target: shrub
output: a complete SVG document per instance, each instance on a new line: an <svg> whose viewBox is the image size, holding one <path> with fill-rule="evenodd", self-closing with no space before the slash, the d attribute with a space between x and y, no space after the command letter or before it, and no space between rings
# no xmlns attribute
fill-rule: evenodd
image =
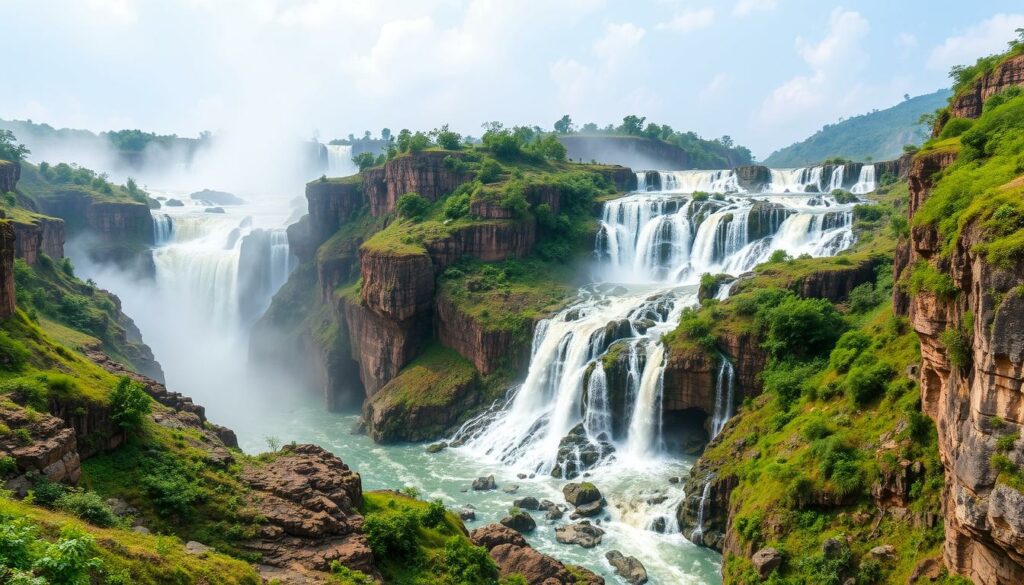
<svg viewBox="0 0 1024 585"><path fill-rule="evenodd" d="M30 356L30 352L23 343L12 338L5 332L0 331L0 368L10 371L20 371L25 365Z"/></svg>
<svg viewBox="0 0 1024 585"><path fill-rule="evenodd" d="M445 542L443 555L445 567L453 582L463 585L490 585L498 578L498 569L485 548L472 545L466 538L452 537Z"/></svg>
<svg viewBox="0 0 1024 585"><path fill-rule="evenodd" d="M865 405L883 394L889 381L895 373L887 363L876 363L867 365L859 365L851 368L846 378L846 391L848 396L856 406L860 407Z"/></svg>
<svg viewBox="0 0 1024 585"><path fill-rule="evenodd" d="M376 158L371 152L362 152L352 157L352 161L357 167L360 172L362 172L372 167L376 164Z"/></svg>
<svg viewBox="0 0 1024 585"><path fill-rule="evenodd" d="M871 345L871 337L867 334L858 330L854 330L845 333L840 337L830 355L829 362L831 367L841 373L846 372L852 365L858 356Z"/></svg>
<svg viewBox="0 0 1024 585"><path fill-rule="evenodd" d="M364 525L364 531L374 556L378 558L407 558L416 555L418 551L417 540L417 530L419 526L419 519L415 511L407 509L401 509L370 515L366 519Z"/></svg>
<svg viewBox="0 0 1024 585"><path fill-rule="evenodd" d="M0 477L13 473L17 470L17 465L16 461L13 457L8 455L3 455L5 456L0 457Z"/></svg>
<svg viewBox="0 0 1024 585"><path fill-rule="evenodd" d="M973 120L960 118L951 118L944 126L939 137L941 139L946 139L960 136L965 132L971 128L973 124Z"/></svg>
<svg viewBox="0 0 1024 585"><path fill-rule="evenodd" d="M849 304L850 310L854 313L864 313L872 309L882 302L881 296L872 283L865 283L856 287L850 292L849 299Z"/></svg>
<svg viewBox="0 0 1024 585"><path fill-rule="evenodd" d="M92 581L90 574L102 568L102 561L95 555L95 542L92 536L74 527L65 527L62 531L60 539L55 543L48 543L42 553L33 565L37 572L54 584L75 585L89 585Z"/></svg>
<svg viewBox="0 0 1024 585"><path fill-rule="evenodd" d="M408 141L408 150L413 153L418 153L430 147L431 143L430 138L422 132L417 132L411 136Z"/></svg>
<svg viewBox="0 0 1024 585"><path fill-rule="evenodd" d="M446 150L460 150L462 138L460 134L450 130L447 123L440 128L434 131L435 138L437 145Z"/></svg>
<svg viewBox="0 0 1024 585"><path fill-rule="evenodd" d="M800 509L805 507L811 503L814 492L814 481L804 474L799 474L790 481L786 488L783 500L786 506L795 509Z"/></svg>
<svg viewBox="0 0 1024 585"><path fill-rule="evenodd" d="M813 388L812 377L817 374L819 367L816 363L773 362L763 371L762 376L764 390L775 395L783 409L787 409L803 394Z"/></svg>
<svg viewBox="0 0 1024 585"><path fill-rule="evenodd" d="M836 202L840 204L847 204L859 202L859 197L851 192L841 189L836 189L831 192L831 195Z"/></svg>
<svg viewBox="0 0 1024 585"><path fill-rule="evenodd" d="M397 209L400 216L407 219L420 220L430 206L430 201L417 193L413 192L409 192L401 196L397 203Z"/></svg>
<svg viewBox="0 0 1024 585"><path fill-rule="evenodd" d="M854 206L853 215L855 220L871 222L880 220L886 213L886 209L882 205L874 204L862 204Z"/></svg>
<svg viewBox="0 0 1024 585"><path fill-rule="evenodd" d="M824 438L832 434L832 430L827 423L819 419L813 419L804 426L801 432L802 435L805 440L812 441Z"/></svg>
<svg viewBox="0 0 1024 585"><path fill-rule="evenodd" d="M920 261L915 265L910 278L910 290L915 295L922 291L928 291L940 298L948 300L955 298L959 292L951 277L947 274L940 272L926 261Z"/></svg>
<svg viewBox="0 0 1024 585"><path fill-rule="evenodd" d="M73 490L67 492L56 500L55 506L59 509L100 527L111 527L117 525L120 521L118 517L100 496L94 492L88 491Z"/></svg>
<svg viewBox="0 0 1024 585"><path fill-rule="evenodd" d="M331 564L331 573L341 581L344 585L375 585L376 581L360 571L349 568L334 560Z"/></svg>
<svg viewBox="0 0 1024 585"><path fill-rule="evenodd" d="M784 250L775 250L769 257L767 263L772 264L776 264L790 261L793 258Z"/></svg>
<svg viewBox="0 0 1024 585"><path fill-rule="evenodd" d="M764 311L762 321L767 329L763 347L776 357L793 355L799 357L813 357L831 349L836 340L846 328L846 323L830 301L823 299L800 299L791 296L783 301L777 306Z"/></svg>
<svg viewBox="0 0 1024 585"><path fill-rule="evenodd" d="M947 358L954 367L964 369L970 365L972 358L973 326L973 314L968 312L963 315L963 321L960 326L947 329L940 334L940 341L946 349Z"/></svg>
<svg viewBox="0 0 1024 585"><path fill-rule="evenodd" d="M444 215L448 219L454 220L468 215L470 211L470 196L467 192L460 194L454 194L445 201L443 208Z"/></svg>
<svg viewBox="0 0 1024 585"><path fill-rule="evenodd" d="M446 508L441 500L434 500L428 504L427 509L423 511L420 520L422 525L429 528L434 528L444 522L446 514Z"/></svg>
<svg viewBox="0 0 1024 585"><path fill-rule="evenodd" d="M151 399L146 393L145 388L142 384L127 377L121 377L111 394L110 399L113 421L126 432L136 432L141 428L147 415L151 412Z"/></svg>
<svg viewBox="0 0 1024 585"><path fill-rule="evenodd" d="M500 164L492 158L485 158L481 163L479 172L477 177L482 183L486 184L496 182L500 177L503 170Z"/></svg>
<svg viewBox="0 0 1024 585"><path fill-rule="evenodd" d="M66 494L67 488L62 484L51 481L47 477L42 477L36 481L31 492L32 498L35 503L44 506L53 506L60 498Z"/></svg>

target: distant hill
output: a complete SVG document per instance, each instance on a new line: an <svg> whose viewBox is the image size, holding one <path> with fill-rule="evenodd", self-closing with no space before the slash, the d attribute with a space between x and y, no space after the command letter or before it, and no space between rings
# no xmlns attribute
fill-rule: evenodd
<svg viewBox="0 0 1024 585"><path fill-rule="evenodd" d="M827 125L807 139L776 151L764 160L763 164L773 167L797 167L815 163L831 157L840 157L856 161L893 159L900 155L905 144L919 145L926 139L929 129L918 123L920 116L944 107L951 93L947 88L937 92L912 98L890 108L853 117L838 123Z"/></svg>

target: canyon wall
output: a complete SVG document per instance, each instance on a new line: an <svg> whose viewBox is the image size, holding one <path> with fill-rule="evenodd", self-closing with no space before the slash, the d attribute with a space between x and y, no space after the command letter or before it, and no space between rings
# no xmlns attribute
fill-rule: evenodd
<svg viewBox="0 0 1024 585"><path fill-rule="evenodd" d="M896 303L905 308L920 340L922 359L919 378L923 411L937 423L941 459L947 473L942 503L946 520L945 562L951 571L967 576L980 585L1005 585L1024 582L1024 495L1003 478L992 463L1002 437L1016 437L1004 455L1016 465L1024 464L1024 445L1019 437L1024 424L1024 404L1021 381L1024 376L1024 300L1024 261L1001 267L990 265L975 248L982 239L981 226L969 221L948 257L943 254L935 225L916 225L912 228L905 266L911 267L922 261L951 278L958 292L952 299L923 290ZM911 172L911 217L928 196L936 173L955 159L955 153L940 152L919 154ZM967 341L966 355L954 355L943 332L958 330ZM989 96L992 76L987 76L971 95Z"/></svg>
<svg viewBox="0 0 1024 585"><path fill-rule="evenodd" d="M0 194L15 191L17 183L20 177L21 168L19 163L4 160L0 160Z"/></svg>
<svg viewBox="0 0 1024 585"><path fill-rule="evenodd" d="M0 319L6 319L15 313L15 292L14 269L15 247L15 233L13 224L9 221L0 221Z"/></svg>
<svg viewBox="0 0 1024 585"><path fill-rule="evenodd" d="M994 95L1011 86L1024 85L1024 54L1010 58L995 67L993 71L989 72L965 91L955 96L950 105L949 116L956 118L976 118L981 115L984 101Z"/></svg>

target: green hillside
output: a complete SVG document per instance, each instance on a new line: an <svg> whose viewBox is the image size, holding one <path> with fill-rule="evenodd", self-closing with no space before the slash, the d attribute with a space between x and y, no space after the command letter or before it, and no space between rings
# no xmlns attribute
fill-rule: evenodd
<svg viewBox="0 0 1024 585"><path fill-rule="evenodd" d="M919 145L927 138L928 128L918 123L922 114L930 113L945 106L951 92L946 88L937 92L912 98L890 108L850 118L836 124L827 125L805 140L775 151L764 160L764 164L774 167L795 167L816 163L831 157L838 157L858 161L894 159L902 153L902 147L907 144Z"/></svg>

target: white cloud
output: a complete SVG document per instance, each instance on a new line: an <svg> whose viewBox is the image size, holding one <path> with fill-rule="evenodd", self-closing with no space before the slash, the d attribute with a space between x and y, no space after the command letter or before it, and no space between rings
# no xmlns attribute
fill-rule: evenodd
<svg viewBox="0 0 1024 585"><path fill-rule="evenodd" d="M739 0L733 9L733 15L741 17L748 16L754 12L759 11L769 11L774 10L777 6L777 0Z"/></svg>
<svg viewBox="0 0 1024 585"><path fill-rule="evenodd" d="M713 23L715 14L713 8L705 8L701 9L690 9L677 13L671 20L657 24L656 28L660 30L669 30L679 32L686 32L700 29L708 27Z"/></svg>
<svg viewBox="0 0 1024 585"><path fill-rule="evenodd" d="M609 24L602 37L595 41L592 47L593 54L610 66L618 63L630 53L644 38L646 31L642 28L628 22L619 24Z"/></svg>
<svg viewBox="0 0 1024 585"><path fill-rule="evenodd" d="M815 43L801 37L796 40L796 50L810 69L809 73L793 77L774 89L765 99L756 115L757 121L762 127L775 128L800 136L818 127L823 121L833 119L837 113L845 113L843 106L853 104L863 89L855 82L857 74L866 68L868 57L861 45L870 28L867 20L858 13L837 8L831 13L828 32L824 38Z"/></svg>
<svg viewBox="0 0 1024 585"><path fill-rule="evenodd" d="M699 101L705 102L710 100L723 94L732 81L731 77L725 73L718 73L698 94Z"/></svg>
<svg viewBox="0 0 1024 585"><path fill-rule="evenodd" d="M104 18L109 22L116 24L128 25L133 24L137 21L138 17L136 6L134 0L85 0L84 7L88 10Z"/></svg>
<svg viewBox="0 0 1024 585"><path fill-rule="evenodd" d="M945 71L955 65L972 65L977 58L1000 52L1006 49L1006 43L1016 37L1015 29L1024 27L1024 14L999 14L970 27L963 34L950 37L932 50L927 63L928 68Z"/></svg>

